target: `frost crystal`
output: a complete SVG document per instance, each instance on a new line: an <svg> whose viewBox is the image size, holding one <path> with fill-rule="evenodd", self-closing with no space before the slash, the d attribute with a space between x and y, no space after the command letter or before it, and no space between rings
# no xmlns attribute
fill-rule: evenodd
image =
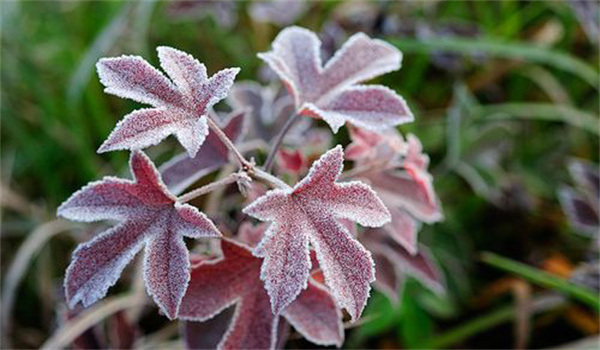
<svg viewBox="0 0 600 350"><path fill-rule="evenodd" d="M221 167L229 162L229 151L223 143L214 133L210 133L194 158L190 158L187 153L183 153L173 158L159 168L163 180L169 189L174 194L179 194L186 188L201 178ZM249 111L247 110L239 110L232 113L225 118L224 126L222 129L226 135L235 143L240 141L244 135L246 121Z"/></svg>
<svg viewBox="0 0 600 350"><path fill-rule="evenodd" d="M99 149L98 152L126 149L131 150L141 149L158 143L169 135L174 134L190 156L194 157L208 134L207 115L209 109L216 103L225 98L240 68L233 68L221 70L208 79L205 66L187 53L168 47L157 48L161 66L169 76L170 80L139 56L124 56L113 58L103 58L96 65L101 82L106 86L105 92L150 105L154 107L134 111L119 122L108 138Z"/></svg>
<svg viewBox="0 0 600 350"><path fill-rule="evenodd" d="M356 84L400 68L401 54L396 48L382 41L370 38L361 32L352 36L332 58L323 66L320 56L321 42L313 32L299 27L290 27L281 31L273 43L273 51L258 54L277 73L294 97L296 108L300 114L320 118L327 122L334 132L347 122L372 130L378 131L396 125L412 121L413 117L405 101L392 90L381 85L358 85Z"/></svg>
<svg viewBox="0 0 600 350"><path fill-rule="evenodd" d="M211 237L219 237L220 233L212 222L202 213L190 205L177 203L175 197L168 192L152 162L140 151L134 151L129 164L136 181L107 177L100 181L91 183L75 193L58 208L58 215L77 221L90 222L104 220L119 220L119 224L78 247L73 254L73 259L66 273L65 284L66 297L71 308L81 301L85 307L104 297L109 287L116 282L125 266L131 261L136 253L145 245L144 276L148 292L166 315L171 319L177 316L178 309L189 280L189 268L188 251L181 236L194 238Z"/></svg>
<svg viewBox="0 0 600 350"><path fill-rule="evenodd" d="M194 267L191 273L192 276L188 290L182 301L179 318L190 321L206 321L216 317L226 309L235 304L235 312L224 335L217 345L218 349L262 349L275 348L277 344L280 316L272 313L269 298L260 279L261 259L253 256L248 247L224 238L221 242L223 257L216 260L202 262ZM287 308L281 314L300 333L310 341L322 345L334 345L341 346L343 339L343 330L341 322L341 314L333 299L326 289L312 280L305 291Z"/></svg>
<svg viewBox="0 0 600 350"><path fill-rule="evenodd" d="M335 183L343 168L343 152L341 146L337 146L323 155L311 168L308 175L292 189L283 189L271 190L244 209L244 212L260 220L272 222L262 241L253 252L256 256L265 257L261 272L261 277L270 296L273 312L277 314L286 308L306 286L311 265L309 255L309 241L315 250L327 284L340 305L348 311L354 320L359 318L369 294L369 285L374 279L373 262L367 250L354 239L339 219L348 219L369 227L378 227L390 221L390 214L381 201L370 187L360 182Z"/></svg>

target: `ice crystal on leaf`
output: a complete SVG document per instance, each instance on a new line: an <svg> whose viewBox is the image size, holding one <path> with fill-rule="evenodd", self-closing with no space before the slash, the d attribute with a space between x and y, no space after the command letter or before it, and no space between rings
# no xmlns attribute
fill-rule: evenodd
<svg viewBox="0 0 600 350"><path fill-rule="evenodd" d="M370 38L361 32L352 36L323 67L320 55L321 42L313 32L299 27L288 27L280 32L273 43L273 51L258 54L280 77L294 98L297 111L303 115L320 118L327 122L331 128L335 132L347 122L357 126L377 131L396 125L412 121L413 117L405 101L392 90L380 85L357 85L359 83L400 68L402 55L396 48L380 40Z"/></svg>
<svg viewBox="0 0 600 350"><path fill-rule="evenodd" d="M308 175L293 188L271 190L245 208L244 212L260 220L272 222L262 241L254 250L254 255L265 258L261 272L261 277L270 296L273 312L277 314L286 308L306 286L311 265L309 255L309 242L312 244L324 274L326 282L341 307L345 307L354 320L358 319L369 295L370 284L374 279L373 262L368 252L348 231L338 220L348 219L369 227L378 227L390 221L389 212L371 188L363 183L356 181L344 183L335 183L343 168L343 152L341 146L337 146L326 153L312 165Z"/></svg>
<svg viewBox="0 0 600 350"><path fill-rule="evenodd" d="M124 56L113 58L103 58L98 62L97 67L101 82L106 86L105 92L154 106L154 108L139 109L126 116L117 125L106 141L102 145L98 151L102 152L125 149L133 150L140 149L156 144L171 134L175 135L190 157L194 157L208 134L207 113L214 104L225 98L240 68L230 68L219 71L209 79L204 65L187 53L168 47L157 47L161 66L171 79L169 79L139 56Z"/></svg>
<svg viewBox="0 0 600 350"><path fill-rule="evenodd" d="M439 294L445 291L443 275L436 261L426 247L422 245L418 248L418 253L414 254L408 251L394 240L390 238L388 234L381 229L378 228L374 229L369 229L361 235L360 240L371 252L376 265L376 279L374 286L381 291L388 295L390 299L397 302L399 293L403 285L406 275L410 275L415 278L431 290Z"/></svg>
<svg viewBox="0 0 600 350"><path fill-rule="evenodd" d="M214 133L210 133L202 145L195 157L190 158L186 152L176 156L159 168L163 180L171 192L176 195L199 179L226 164L229 162L229 151L223 143ZM234 143L238 142L244 137L246 121L249 113L249 109L235 111L225 118L224 125L222 129L226 136L230 138Z"/></svg>
<svg viewBox="0 0 600 350"><path fill-rule="evenodd" d="M275 348L277 344L280 319L280 315L272 313L269 297L260 278L260 274L262 259L253 256L249 247L224 238L221 242L223 257L212 261L203 261L192 268L190 285L180 307L180 318L189 321L205 321L215 317L229 307L235 304L235 312L223 337L218 344L218 349L262 349ZM341 346L343 339L343 330L341 322L341 314L329 292L320 284L310 281L306 290L280 314L299 332L311 342L322 345L334 345Z"/></svg>
<svg viewBox="0 0 600 350"><path fill-rule="evenodd" d="M412 254L417 254L417 235L418 221L430 223L439 221L443 218L433 186L433 180L427 169L429 160L422 152L421 142L413 135L409 134L405 142L395 130L396 135L372 133L364 130L359 132L351 132L353 142L349 147L348 153L363 167L370 166L370 169L360 174L357 178L368 182L381 198L388 208L392 216L391 222L383 227L392 237ZM389 156L394 153L396 157ZM381 162L381 157L385 162Z"/></svg>
<svg viewBox="0 0 600 350"><path fill-rule="evenodd" d="M74 251L72 261L66 272L65 285L66 297L71 308L81 301L85 307L104 297L109 287L116 282L125 266L130 262L138 251L145 245L144 274L147 290L164 313L170 318L176 317L181 299L186 289L189 279L189 268L188 251L181 236L194 238L211 237L219 237L220 233L211 221L194 207L176 202L176 198L169 193L158 172L149 158L140 151L133 151L129 165L136 181L107 177L100 181L91 183L75 193L58 208L58 215L76 221L91 222L103 220L116 220L120 223L80 246Z"/></svg>

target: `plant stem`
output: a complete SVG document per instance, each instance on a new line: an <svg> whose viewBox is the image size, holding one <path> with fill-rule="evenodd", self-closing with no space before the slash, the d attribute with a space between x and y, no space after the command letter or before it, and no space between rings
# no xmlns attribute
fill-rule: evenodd
<svg viewBox="0 0 600 350"><path fill-rule="evenodd" d="M253 167L247 172L250 176L268 183L272 185L277 188L288 189L291 187L278 178L274 176L267 172L255 167Z"/></svg>
<svg viewBox="0 0 600 350"><path fill-rule="evenodd" d="M238 173L232 173L227 176L217 181L208 184L198 188L183 195L178 197L178 201L182 203L188 202L198 197L213 191L219 187L228 185L235 182L242 176Z"/></svg>
<svg viewBox="0 0 600 350"><path fill-rule="evenodd" d="M296 113L287 120L285 124L280 131L275 140L272 148L270 152L264 165L265 172L270 172L273 165L274 159L277 152L285 136L291 128L300 115Z"/></svg>
<svg viewBox="0 0 600 350"><path fill-rule="evenodd" d="M210 116L206 116L208 123L209 127L233 154L237 161L239 166L245 171L249 169L252 165L246 160L233 143Z"/></svg>

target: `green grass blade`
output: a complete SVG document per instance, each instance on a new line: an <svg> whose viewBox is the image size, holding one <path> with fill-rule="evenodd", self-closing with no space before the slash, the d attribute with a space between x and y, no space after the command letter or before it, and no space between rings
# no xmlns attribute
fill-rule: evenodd
<svg viewBox="0 0 600 350"><path fill-rule="evenodd" d="M584 61L562 52L534 45L530 43L494 41L492 38L480 39L448 38L436 38L421 40L404 38L400 40L396 38L389 38L387 39L405 53L431 53L437 51L450 52L460 54L485 53L497 57L511 59L517 59L544 64L572 73L596 88L600 85L600 79L598 71L593 67Z"/></svg>
<svg viewBox="0 0 600 350"><path fill-rule="evenodd" d="M504 103L502 104L497 104L481 106L477 107L474 111L482 120L488 120L532 119L533 120L556 121L563 122L587 131L596 135L600 135L600 119L596 116L590 113L572 107L567 105L559 105L547 103Z"/></svg>
<svg viewBox="0 0 600 350"><path fill-rule="evenodd" d="M517 275L535 284L561 292L582 302L593 308L595 312L600 312L600 299L595 292L584 287L549 273L510 259L502 257L494 253L486 252L482 254L482 260L486 263L500 269Z"/></svg>
<svg viewBox="0 0 600 350"><path fill-rule="evenodd" d="M501 307L489 313L470 320L454 328L432 337L421 344L419 348L426 349L433 349L448 348L461 342L473 336L486 331L515 318L518 311L516 305L510 305ZM559 307L564 303L563 299L554 295L543 295L535 298L532 307L532 313L539 313Z"/></svg>

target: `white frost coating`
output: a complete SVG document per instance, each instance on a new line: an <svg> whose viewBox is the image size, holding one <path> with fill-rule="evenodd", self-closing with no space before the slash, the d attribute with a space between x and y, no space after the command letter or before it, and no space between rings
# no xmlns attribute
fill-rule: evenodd
<svg viewBox="0 0 600 350"><path fill-rule="evenodd" d="M294 97L297 110L301 114L325 119L335 133L345 122L377 131L411 121L413 117L404 100L392 90L379 86L356 86L356 84L400 68L402 56L399 50L389 44L377 39L371 39L363 33L353 35L323 67L319 52L321 44L315 33L299 27L290 27L281 31L273 43L272 51L257 55L264 60L279 75Z"/></svg>
<svg viewBox="0 0 600 350"><path fill-rule="evenodd" d="M135 181L107 178L101 181L91 183L73 195L59 207L59 214L68 218L81 221L95 221L107 219L120 220L120 224L102 233L92 240L79 246L75 251L65 279L65 292L70 307L74 307L79 301L88 306L105 295L109 287L115 283L126 265L146 242L146 262L144 274L149 293L169 318L176 318L179 305L189 278L189 269L188 253L183 241L182 235L198 238L203 237L219 237L220 233L212 222L202 213L192 206L176 203L173 195L168 192L152 162L140 151L134 151L131 156L130 165Z"/></svg>
<svg viewBox="0 0 600 350"><path fill-rule="evenodd" d="M380 226L390 221L390 215L381 201L367 185L356 182L341 184L335 183L343 167L343 152L341 146L337 146L323 155L320 159L313 164L307 176L291 190L271 190L244 209L244 213L264 221L272 221L271 225L254 252L255 256L265 256L261 273L271 300L274 312L278 313L295 299L302 289L306 288L310 266L310 259L308 241L312 243L325 276L326 282L339 304L347 309L354 321L359 318L369 294L369 285L374 279L373 261L368 251L357 242L339 220L345 219L371 226Z"/></svg>
<svg viewBox="0 0 600 350"><path fill-rule="evenodd" d="M226 97L240 68L232 68L221 70L208 79L205 66L188 54L170 47L158 47L158 52L161 65L170 77L172 81L140 57L136 56L125 56L101 59L97 64L97 70L101 81L106 87L105 92L151 105L156 108L138 110L126 116L117 125L113 131L99 149L100 153L109 151L126 149L131 150L142 149L158 143L173 133L191 157L195 156L206 137L208 130L206 119L208 112L213 105Z"/></svg>

